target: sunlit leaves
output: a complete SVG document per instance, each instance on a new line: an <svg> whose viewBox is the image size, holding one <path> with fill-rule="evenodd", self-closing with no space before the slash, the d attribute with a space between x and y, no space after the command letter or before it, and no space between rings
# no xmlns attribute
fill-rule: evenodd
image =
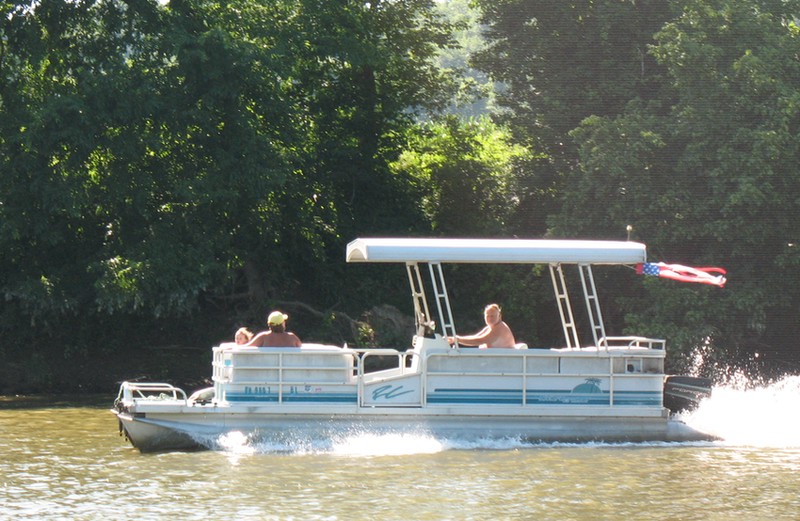
<svg viewBox="0 0 800 521"><path fill-rule="evenodd" d="M340 259L342 245L359 229L407 229L417 225L417 212L404 174L392 174L387 167L415 110L444 104L447 81L432 62L439 46L449 44L449 26L436 17L431 0L366 3L360 2L146 1L95 0L17 4L1 23L0 162L4 184L0 188L0 242L5 252L0 286L9 301L27 301L32 315L81 306L104 313L184 314L202 304L203 297L226 298L225 292L261 298L293 294L295 298L339 298L340 277L328 267L330 256ZM40 292L42 279L52 291Z"/></svg>
<svg viewBox="0 0 800 521"><path fill-rule="evenodd" d="M477 234L500 234L519 202L518 188L514 170L515 162L530 155L526 149L511 144L508 131L493 124L486 118L463 123L453 116L440 121L423 126L413 134L407 148L393 165L393 169L411 174L423 203L423 207L435 233L444 235Z"/></svg>

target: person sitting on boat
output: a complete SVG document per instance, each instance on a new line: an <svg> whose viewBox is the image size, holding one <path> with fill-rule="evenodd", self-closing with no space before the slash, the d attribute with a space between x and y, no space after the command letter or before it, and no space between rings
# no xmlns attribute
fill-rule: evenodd
<svg viewBox="0 0 800 521"><path fill-rule="evenodd" d="M301 347L302 343L298 336L293 333L286 331L286 321L289 316L279 311L274 311L267 317L267 325L270 330L259 333L246 344L249 347Z"/></svg>
<svg viewBox="0 0 800 521"><path fill-rule="evenodd" d="M253 333L249 329L242 327L237 330L235 334L235 343L238 345L244 345L248 343L253 337Z"/></svg>
<svg viewBox="0 0 800 521"><path fill-rule="evenodd" d="M467 346L478 346L481 348L514 348L516 341L514 336L510 328L502 319L502 312L499 305L494 303L486 306L484 311L484 315L486 326L476 334L465 336L458 335L446 338L451 345L456 341L460 344Z"/></svg>

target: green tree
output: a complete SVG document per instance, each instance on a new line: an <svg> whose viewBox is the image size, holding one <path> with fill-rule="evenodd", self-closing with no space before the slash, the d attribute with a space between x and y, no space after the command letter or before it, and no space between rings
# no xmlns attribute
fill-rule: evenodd
<svg viewBox="0 0 800 521"><path fill-rule="evenodd" d="M391 165L395 171L405 173L413 178L427 221L431 222L433 234L451 236L498 236L509 232L508 220L513 215L519 200L515 168L516 162L528 156L529 152L521 146L511 145L508 131L494 124L486 117L464 122L453 115L412 129L409 141L400 157Z"/></svg>
<svg viewBox="0 0 800 521"><path fill-rule="evenodd" d="M17 81L3 92L5 107L16 107L6 122L3 159L7 162L4 207L5 240L14 252L5 286L7 294L33 305L42 313L98 308L104 312L146 310L157 315L194 308L198 295L222 280L228 263L244 253L242 241L257 244L274 232L261 226L269 212L262 205L293 171L291 155L298 136L290 134L291 106L280 93L279 68L266 62L255 43L237 42L218 27L196 33L196 17L179 1L168 10L154 2L133 10L121 2L45 2L30 11L19 10L13 18L22 28L19 40L8 39L7 55L18 61L8 74ZM25 49L34 39L36 55ZM53 298L40 297L44 290Z"/></svg>
<svg viewBox="0 0 800 521"><path fill-rule="evenodd" d="M518 168L526 189L523 193L515 221L518 234L541 235L547 233L547 217L559 211L561 194L572 190L563 176L578 165L578 151L569 133L589 116L610 117L620 113L631 99L658 99L661 95L663 69L647 51L655 32L673 15L669 2L645 0L564 1L558 0L515 0L489 1L477 0L485 30L486 48L472 56L472 65L485 72L500 85L496 98L499 111L497 118L508 123L516 141L536 152Z"/></svg>
<svg viewBox="0 0 800 521"><path fill-rule="evenodd" d="M658 93L662 70L646 51L654 33L671 17L669 3L661 1L639 0L570 1L552 0L478 1L486 28L487 48L472 58L476 67L489 73L493 80L504 83L504 88L498 95L498 103L504 109L518 139L547 153L560 171L572 164L576 155L567 134L589 115L610 116L620 113L630 99L637 97L649 99Z"/></svg>
<svg viewBox="0 0 800 521"><path fill-rule="evenodd" d="M437 3L437 9L454 27L454 38L458 45L442 48L439 53L438 66L443 69L456 72L459 80L459 86L456 95L452 98L447 112L466 118L478 117L498 110L495 101L496 84L491 81L486 73L470 67L470 56L479 52L485 48L486 42L482 34L483 27L480 21L480 12L473 0L445 0Z"/></svg>
<svg viewBox="0 0 800 521"><path fill-rule="evenodd" d="M66 321L90 338L92 331L124 318L147 325L147 318L205 317L206 311L236 312L232 303L254 304L257 312L271 301L294 300L322 308L353 304L351 296L360 288L348 279L341 262L344 244L358 233L391 233L426 228L404 173L388 169L406 128L414 124L414 111L445 106L452 82L432 64L439 47L450 44L450 27L435 14L433 1L378 2L278 2L189 0L126 2L119 0L5 2L0 34L0 244L6 253L0 261L4 331L12 332L23 322L64 327ZM214 334L231 326L205 323L173 332L172 341L188 329Z"/></svg>
<svg viewBox="0 0 800 521"><path fill-rule="evenodd" d="M678 302L688 303L685 288L664 289L649 285L648 298L632 301L632 319L655 329L669 329L682 339L677 347L686 350L709 342L732 355L777 350L796 336L800 291L786 283L786 273L798 265L796 220L800 214L800 179L797 172L800 74L798 28L795 21L797 2L723 0L681 2L682 14L659 31L652 54L667 71L670 85L660 100L631 102L622 116L589 118L573 134L580 146L582 170L569 177L574 190L566 194L564 210L554 223L559 233L612 234L630 224L636 236L651 244L650 257L687 264L722 264L730 270L731 279L724 292L711 288L694 289L695 303L677 314Z"/></svg>

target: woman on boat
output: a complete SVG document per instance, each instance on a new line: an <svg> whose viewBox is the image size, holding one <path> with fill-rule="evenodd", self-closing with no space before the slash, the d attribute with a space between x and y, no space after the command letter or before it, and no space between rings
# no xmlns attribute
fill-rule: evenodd
<svg viewBox="0 0 800 521"><path fill-rule="evenodd" d="M457 335L454 337L448 337L448 342L452 345L455 341L466 346L479 346L482 348L514 348L516 343L515 338L510 328L502 319L502 311L498 304L493 303L486 306L484 311L484 315L486 326L482 330L475 334L466 336Z"/></svg>
<svg viewBox="0 0 800 521"><path fill-rule="evenodd" d="M242 327L237 330L235 334L235 343L238 345L244 345L248 343L253 337L253 333L246 328Z"/></svg>
<svg viewBox="0 0 800 521"><path fill-rule="evenodd" d="M293 333L286 331L286 321L289 316L279 311L274 311L267 317L267 325L269 330L258 334L246 344L249 347L301 347L302 343L300 339Z"/></svg>

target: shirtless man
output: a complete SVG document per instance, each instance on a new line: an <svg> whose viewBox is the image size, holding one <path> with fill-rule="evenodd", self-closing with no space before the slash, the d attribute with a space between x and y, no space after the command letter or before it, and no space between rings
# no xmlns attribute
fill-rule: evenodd
<svg viewBox="0 0 800 521"><path fill-rule="evenodd" d="M267 317L267 323L269 330L260 333L247 343L247 347L301 347L302 343L300 339L293 333L285 331L285 322L289 316L279 311L274 311Z"/></svg>
<svg viewBox="0 0 800 521"><path fill-rule="evenodd" d="M502 320L500 307L496 304L491 304L485 307L484 314L486 326L476 334L465 336L447 337L448 342L452 344L457 340L459 344L467 346L479 346L482 348L513 348L516 343L513 333L507 324Z"/></svg>

